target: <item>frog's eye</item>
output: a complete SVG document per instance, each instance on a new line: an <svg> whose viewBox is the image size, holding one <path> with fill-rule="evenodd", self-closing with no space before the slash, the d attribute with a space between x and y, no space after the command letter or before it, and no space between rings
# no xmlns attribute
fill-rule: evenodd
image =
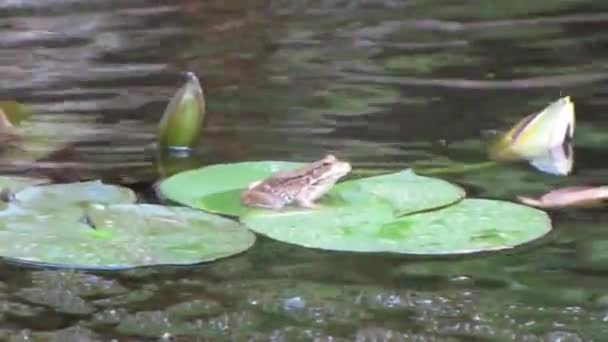
<svg viewBox="0 0 608 342"><path fill-rule="evenodd" d="M328 166L335 162L336 160L335 156L330 154L331 155L327 155L323 160L323 161L322 165L327 166Z"/></svg>

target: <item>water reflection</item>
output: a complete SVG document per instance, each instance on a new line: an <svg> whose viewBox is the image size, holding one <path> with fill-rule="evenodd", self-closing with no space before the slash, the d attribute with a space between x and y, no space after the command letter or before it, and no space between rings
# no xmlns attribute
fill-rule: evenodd
<svg viewBox="0 0 608 342"><path fill-rule="evenodd" d="M84 177L130 177L132 182L152 182L169 169L158 166L153 143L158 119L187 69L199 75L208 100L208 127L190 167L211 162L259 159L313 160L330 151L353 162L356 168L404 168L410 166L449 166L484 159L479 132L500 127L562 95L572 95L580 114L575 145L578 167L573 177L559 179L516 165L475 173L445 176L486 197L513 198L516 194L548 191L551 187L605 181L605 128L608 52L603 28L608 20L608 6L602 1L585 0L484 2L360 0L254 1L52 0L44 1L0 0L0 98L26 102L38 113L28 125L34 140L33 150L49 152L49 142L72 145L73 153L67 160L42 160L40 166L52 169L68 165ZM453 260L415 260L399 257L349 255L308 250L263 239L249 253L210 266L97 274L26 270L5 264L0 272L0 337L5 338L107 339L119 336L134 338L189 338L270 340L391 340L465 341L475 339L521 341L601 339L606 333L606 276L601 266L606 217L602 212L558 214L552 240L523 252ZM1 171L22 171L24 163L3 156Z"/></svg>

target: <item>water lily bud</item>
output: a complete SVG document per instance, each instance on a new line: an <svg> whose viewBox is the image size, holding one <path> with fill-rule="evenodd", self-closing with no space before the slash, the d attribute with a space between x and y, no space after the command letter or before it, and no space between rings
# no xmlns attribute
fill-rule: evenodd
<svg viewBox="0 0 608 342"><path fill-rule="evenodd" d="M8 130L14 126L12 124L5 113L0 108L0 131Z"/></svg>
<svg viewBox="0 0 608 342"><path fill-rule="evenodd" d="M529 160L530 165L540 171L551 174L564 176L569 174L572 170L574 162L574 152L572 144L570 141L566 141L563 145L554 147L539 156Z"/></svg>
<svg viewBox="0 0 608 342"><path fill-rule="evenodd" d="M0 101L0 122L0 128L5 127L8 122L9 126L7 127L19 126L22 120L29 118L31 116L31 112L28 107L24 105L14 101Z"/></svg>
<svg viewBox="0 0 608 342"><path fill-rule="evenodd" d="M574 107L568 95L552 103L540 112L529 115L520 121L515 125L495 143L490 148L490 158L497 161L532 160L541 157L558 146L562 146L566 141L570 141L573 136L575 120Z"/></svg>
<svg viewBox="0 0 608 342"><path fill-rule="evenodd" d="M170 101L161 119L159 126L158 140L160 148L179 149L188 149L197 144L201 136L205 114L205 104L203 92L197 77L192 73L187 73L188 80L176 93Z"/></svg>

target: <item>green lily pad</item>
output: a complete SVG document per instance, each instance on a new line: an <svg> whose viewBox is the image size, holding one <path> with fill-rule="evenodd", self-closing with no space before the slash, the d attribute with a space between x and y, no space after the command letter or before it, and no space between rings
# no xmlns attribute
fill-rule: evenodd
<svg viewBox="0 0 608 342"><path fill-rule="evenodd" d="M43 178L36 178L16 176L0 176L0 192L5 191L12 193L14 193L23 189L30 186L39 185L45 184L50 182L50 180Z"/></svg>
<svg viewBox="0 0 608 342"><path fill-rule="evenodd" d="M44 226L51 216L53 220L79 221L83 219L84 215L83 209L75 206L68 206L55 211L41 211L24 207L15 202L8 202L5 210L0 211L0 230L4 227L2 222L6 223L25 222L33 223L38 222L39 226L32 226L29 230L42 230L47 228Z"/></svg>
<svg viewBox="0 0 608 342"><path fill-rule="evenodd" d="M303 166L303 163L274 161L254 161L229 164L220 164L208 166L175 174L161 182L158 188L161 196L176 202L199 209L203 209L212 212L236 215L241 209L238 194L252 182L261 180L279 171L294 169ZM207 196L231 191L235 193L238 202L234 202L234 196L228 196L228 200L219 202L225 205L213 206L208 206L201 200Z"/></svg>
<svg viewBox="0 0 608 342"><path fill-rule="evenodd" d="M465 196L465 192L462 188L440 179L416 175L410 168L400 172L348 181L337 185L331 192L338 194L348 202L353 203L359 201L368 202L370 196L386 201L393 207L396 217L424 210L428 210L452 204L460 200Z"/></svg>
<svg viewBox="0 0 608 342"><path fill-rule="evenodd" d="M292 162L261 161L214 165L177 174L162 182L158 188L164 197L189 206L211 212L235 216L242 216L252 209L241 204L239 196L250 183L266 178L276 172L297 168L305 164ZM319 204L324 205L328 200L329 196L340 197L344 207L364 204L371 201L382 200L392 205L395 215L402 215L424 210L432 209L452 204L462 199L465 194L464 189L439 179L420 176L409 170L396 173L353 180L339 183L325 196L320 199Z"/></svg>
<svg viewBox="0 0 608 342"><path fill-rule="evenodd" d="M118 204L114 205L92 204L86 210L86 215L74 215L73 211L42 214L35 210L15 207L11 215L0 215L0 256L23 262L72 268L119 269L141 266L165 264L178 265L206 262L243 252L252 246L255 240L255 235L237 222L204 212L183 207L168 207L146 204Z"/></svg>
<svg viewBox="0 0 608 342"><path fill-rule="evenodd" d="M44 184L50 182L48 179L42 178L35 178L15 176L0 176L0 212L8 208L9 204L7 203L14 193L30 186Z"/></svg>
<svg viewBox="0 0 608 342"><path fill-rule="evenodd" d="M251 211L242 217L242 222L256 232L277 240L306 247L333 250L361 252L384 252L435 255L459 254L506 249L540 238L551 230L551 223L547 214L539 210L510 202L480 199L465 199L454 205L438 210L399 217L392 216L392 207L385 202L369 203L365 206L323 206L315 210L296 209L283 212L275 212L263 210Z"/></svg>
<svg viewBox="0 0 608 342"><path fill-rule="evenodd" d="M239 197L244 190L244 188L238 189L215 193L202 197L196 202L195 207L209 212L239 217L253 209L242 204Z"/></svg>
<svg viewBox="0 0 608 342"><path fill-rule="evenodd" d="M392 214L398 216L409 214L420 211L434 209L455 203L463 198L465 194L463 189L448 182L435 178L418 176L411 169L396 173L358 179L339 183L317 202L321 206L329 205L333 207L341 206L348 210L348 208L361 207L365 208L368 204L382 201L391 206L393 210ZM259 210L241 205L240 196L243 188L233 190L215 193L199 198L195 203L195 207L206 211L241 217L251 210Z"/></svg>
<svg viewBox="0 0 608 342"><path fill-rule="evenodd" d="M136 196L132 190L128 188L112 185L103 184L101 181L90 181L88 182L82 182L62 184L56 184L36 186L29 187L16 193L15 198L20 205L27 208L42 210L49 210L64 209L70 206L81 207L91 203L111 204L132 203L136 202Z"/></svg>

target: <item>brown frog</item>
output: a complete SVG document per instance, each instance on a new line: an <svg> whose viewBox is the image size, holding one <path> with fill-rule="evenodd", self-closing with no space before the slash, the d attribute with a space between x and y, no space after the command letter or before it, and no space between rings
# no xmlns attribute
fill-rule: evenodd
<svg viewBox="0 0 608 342"><path fill-rule="evenodd" d="M294 170L280 172L264 180L251 183L248 188L242 193L241 198L242 203L248 206L266 208L277 210L281 209L287 205L294 203L301 207L308 208L316 208L315 201L321 197L334 186L337 181L351 171L351 165L347 162L338 160L334 155L327 155L322 159L314 162L304 167Z"/></svg>

